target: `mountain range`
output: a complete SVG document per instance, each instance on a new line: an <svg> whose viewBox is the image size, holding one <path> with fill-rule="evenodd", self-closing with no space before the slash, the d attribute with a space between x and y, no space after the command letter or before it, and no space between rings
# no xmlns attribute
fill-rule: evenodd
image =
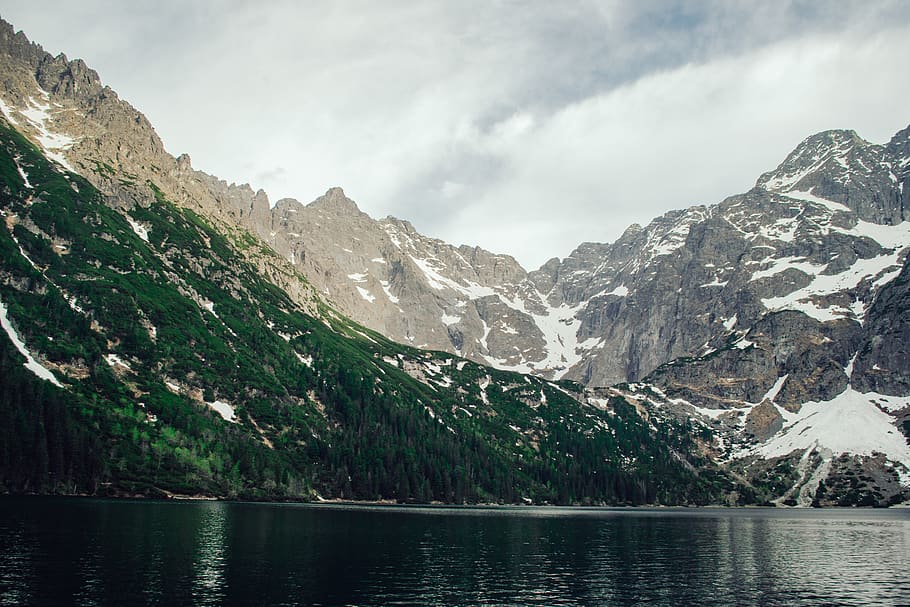
<svg viewBox="0 0 910 607"><path fill-rule="evenodd" d="M910 499L910 293L910 231L904 193L910 182L910 129L901 130L885 145L870 144L851 131L829 131L810 136L749 191L710 205L669 212L645 226L631 225L614 244L583 243L570 255L528 272L513 257L425 237L404 219L371 219L337 187L309 204L283 198L272 205L265 193L196 171L188 155L171 157L145 117L111 91L83 61L51 56L6 22L0 23L0 100L2 140L0 318L3 322L0 482L6 491L143 495L201 494L228 497L385 499L456 502L888 505Z"/></svg>

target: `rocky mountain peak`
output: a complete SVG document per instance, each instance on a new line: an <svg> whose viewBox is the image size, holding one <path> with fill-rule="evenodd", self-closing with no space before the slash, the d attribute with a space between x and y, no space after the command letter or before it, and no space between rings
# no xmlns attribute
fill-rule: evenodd
<svg viewBox="0 0 910 607"><path fill-rule="evenodd" d="M0 18L0 53L8 55L35 67L45 54L41 46L30 41L27 37L21 30L17 32L11 24Z"/></svg>
<svg viewBox="0 0 910 607"><path fill-rule="evenodd" d="M40 45L30 42L23 32L16 32L11 24L0 18L0 54L6 54L16 63L23 63L31 69L39 86L48 93L64 98L74 99L78 96L87 97L99 94L104 88L96 71L88 67L81 59L69 60L63 52L54 57L43 50Z"/></svg>
<svg viewBox="0 0 910 607"><path fill-rule="evenodd" d="M894 135L887 145L888 151L896 157L899 170L901 170L903 177L907 177L908 172L910 172L910 125Z"/></svg>
<svg viewBox="0 0 910 607"><path fill-rule="evenodd" d="M908 218L904 208L902 180L907 177L902 172L904 153L908 150L905 136L902 148L899 135L886 146L872 144L864 140L851 130L832 130L813 135L805 140L773 171L763 174L757 182L756 187L765 191L784 195L788 201L795 199L829 206L832 202L841 210L854 212L863 221L886 225L896 225Z"/></svg>
<svg viewBox="0 0 910 607"><path fill-rule="evenodd" d="M632 240L642 233L644 229L639 223L633 223L628 226L618 240L619 241L628 241Z"/></svg>
<svg viewBox="0 0 910 607"><path fill-rule="evenodd" d="M47 56L40 62L36 71L36 78L41 88L52 94L71 99L76 99L80 97L90 97L102 92L103 86L97 72L91 69L80 59L68 61L66 56L62 53L56 57Z"/></svg>
<svg viewBox="0 0 910 607"><path fill-rule="evenodd" d="M344 215L357 215L361 213L359 208L354 201L348 198L341 187L332 187L326 191L324 195L311 202L308 206L314 209L318 209Z"/></svg>
<svg viewBox="0 0 910 607"><path fill-rule="evenodd" d="M799 185L802 180L823 169L831 162L842 165L846 164L847 156L854 147L869 145L852 130L829 130L809 136L795 148L775 170L763 174L758 180L756 186L771 191L785 191Z"/></svg>
<svg viewBox="0 0 910 607"><path fill-rule="evenodd" d="M176 158L177 167L179 171L184 172L193 171L192 166L190 154L184 153Z"/></svg>
<svg viewBox="0 0 910 607"><path fill-rule="evenodd" d="M414 235L418 234L418 231L410 221L389 215L380 221L381 224L390 226L394 226L395 230L403 232L409 235Z"/></svg>

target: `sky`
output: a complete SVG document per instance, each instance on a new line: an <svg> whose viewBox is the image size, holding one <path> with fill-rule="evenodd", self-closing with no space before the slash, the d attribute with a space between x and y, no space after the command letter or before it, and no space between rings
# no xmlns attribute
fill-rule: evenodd
<svg viewBox="0 0 910 607"><path fill-rule="evenodd" d="M668 210L713 203L751 188L761 173L775 168L806 136L830 128L853 129L866 140L881 144L910 123L910 84L905 61L910 55L910 3L902 0L754 1L720 0L640 1L602 0L518 1L194 0L118 0L0 0L0 15L52 53L85 60L118 94L148 116L171 154L190 153L195 168L267 192L272 203L285 196L308 202L338 185L370 216L407 218L423 234L514 256L530 271L552 257L566 257L581 241L612 242L632 223L645 224Z"/></svg>

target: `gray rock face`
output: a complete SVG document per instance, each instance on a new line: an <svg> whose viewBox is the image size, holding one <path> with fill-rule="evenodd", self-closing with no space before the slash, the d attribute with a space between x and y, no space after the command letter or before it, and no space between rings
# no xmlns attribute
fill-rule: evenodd
<svg viewBox="0 0 910 607"><path fill-rule="evenodd" d="M478 360L499 359L517 362L516 349L541 353L546 344L538 327L526 312L515 307L513 300L526 296L519 291L526 274L513 258L466 246L456 247L419 234L410 223L390 217L377 222L362 212L339 188L333 188L320 198L306 206L293 199L281 199L272 210L268 224L254 224L259 235L307 277L343 313L396 340L416 346L453 352ZM526 303L532 311L545 309L538 294L534 301Z"/></svg>
<svg viewBox="0 0 910 607"><path fill-rule="evenodd" d="M722 348L699 357L678 359L661 367L648 377L648 381L671 396L678 396L705 407L722 409L742 403L758 403L769 400L784 407L798 410L801 402L829 400L847 388L848 378L845 370L861 339L862 330L858 322L847 320L824 323L795 311L783 311L766 315L744 334L732 333Z"/></svg>
<svg viewBox="0 0 910 607"><path fill-rule="evenodd" d="M399 341L450 351L499 367L574 380L594 386L641 379L666 362L720 348L731 329L745 330L769 312L791 308L828 323L844 318L860 322L877 289L899 268L910 240L904 225L901 181L905 178L907 133L899 134L886 146L869 145L851 132L834 131L810 137L775 170L762 176L754 190L712 206L669 212L645 227L631 226L616 243L583 243L565 260L552 260L528 274L513 259L478 249L457 248L418 234L409 223L390 218L376 222L359 212L352 202L275 207L271 225L258 232L336 302L341 311Z"/></svg>
<svg viewBox="0 0 910 607"><path fill-rule="evenodd" d="M896 274L910 244L905 218L902 183L907 179L908 133L905 129L886 146L868 144L851 132L833 131L810 137L775 170L762 176L754 189L713 206L670 212L644 228L634 226L612 245L583 244L564 261L550 262L530 277L538 284L552 287L550 302L584 303L578 314L581 338L603 337L603 343L567 372L566 377L596 385L638 380L665 362L718 348L726 330L747 328L771 310L795 309L827 323L842 318L861 322L877 288Z"/></svg>
<svg viewBox="0 0 910 607"><path fill-rule="evenodd" d="M899 276L881 288L870 309L865 326L864 339L857 353L852 376L852 384L857 390L899 396L910 396L910 262L906 262Z"/></svg>
<svg viewBox="0 0 910 607"><path fill-rule="evenodd" d="M906 219L901 189L897 187L901 156L900 143L893 140L888 146L873 146L864 141L853 131L836 130L817 134L807 138L775 171L762 175L757 185L771 191L790 191L811 193L815 196L847 206L863 220L878 224L895 225ZM894 139L906 138L898 134Z"/></svg>

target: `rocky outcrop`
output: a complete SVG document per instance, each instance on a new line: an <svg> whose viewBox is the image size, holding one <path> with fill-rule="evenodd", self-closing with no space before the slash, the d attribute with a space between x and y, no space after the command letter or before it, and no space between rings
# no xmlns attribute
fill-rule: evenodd
<svg viewBox="0 0 910 607"><path fill-rule="evenodd" d="M874 392L897 396L910 396L910 262L907 262L896 279L883 286L868 313L863 343L859 348L853 368L852 385L862 392Z"/></svg>
<svg viewBox="0 0 910 607"><path fill-rule="evenodd" d="M781 413L769 400L765 400L757 406L751 409L746 416L744 427L745 433L756 440L761 441L765 441L783 428L783 418Z"/></svg>

